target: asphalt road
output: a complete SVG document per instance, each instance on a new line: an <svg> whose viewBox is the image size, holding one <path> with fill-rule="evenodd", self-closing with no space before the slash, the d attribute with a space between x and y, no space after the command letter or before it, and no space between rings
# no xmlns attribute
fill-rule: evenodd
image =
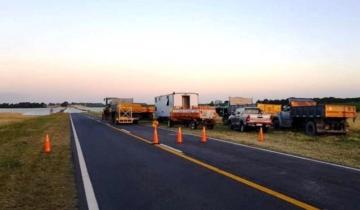
<svg viewBox="0 0 360 210"><path fill-rule="evenodd" d="M140 125L116 126L124 132L113 129L103 123L94 120L82 114L72 114L73 120L97 201L100 209L298 209L299 207L266 193L208 169L149 144L143 142L132 136L128 135L123 131L151 140L153 132L152 128ZM159 129L160 142L181 151L188 156L260 185L281 193L294 199L322 209L359 209L360 187L360 172L352 170L250 148L216 141L211 139L205 144L201 144L199 138L191 135L185 135L183 144L178 146L175 142L175 132ZM76 170L79 190L80 208L86 209L86 204L80 171ZM79 168L75 157L75 168Z"/></svg>

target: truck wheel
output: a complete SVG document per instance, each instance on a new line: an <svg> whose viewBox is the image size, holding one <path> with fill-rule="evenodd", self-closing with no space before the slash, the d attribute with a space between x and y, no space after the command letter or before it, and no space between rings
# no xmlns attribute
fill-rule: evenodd
<svg viewBox="0 0 360 210"><path fill-rule="evenodd" d="M269 129L269 128L265 126L262 126L264 134L265 133L267 133Z"/></svg>
<svg viewBox="0 0 360 210"><path fill-rule="evenodd" d="M280 128L280 124L279 119L274 119L273 122L273 126L275 129L279 129Z"/></svg>
<svg viewBox="0 0 360 210"><path fill-rule="evenodd" d="M191 121L189 125L191 129L195 130L196 128L197 130L197 125L196 121Z"/></svg>
<svg viewBox="0 0 360 210"><path fill-rule="evenodd" d="M208 124L207 127L208 129L212 130L214 128L214 124Z"/></svg>
<svg viewBox="0 0 360 210"><path fill-rule="evenodd" d="M246 131L245 130L245 126L242 122L239 127L239 131L242 132Z"/></svg>
<svg viewBox="0 0 360 210"><path fill-rule="evenodd" d="M229 126L230 129L233 130L234 130L234 127L232 123L230 123Z"/></svg>
<svg viewBox="0 0 360 210"><path fill-rule="evenodd" d="M169 119L168 122L168 126L169 128L173 127L173 121Z"/></svg>
<svg viewBox="0 0 360 210"><path fill-rule="evenodd" d="M313 136L317 134L316 127L315 123L312 121L308 121L305 126L305 133L308 135Z"/></svg>

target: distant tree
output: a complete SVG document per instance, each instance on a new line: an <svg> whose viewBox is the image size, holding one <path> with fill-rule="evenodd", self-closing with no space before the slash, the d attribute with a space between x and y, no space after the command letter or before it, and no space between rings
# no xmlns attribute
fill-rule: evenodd
<svg viewBox="0 0 360 210"><path fill-rule="evenodd" d="M66 101L62 103L61 102L61 107L66 107L70 104Z"/></svg>

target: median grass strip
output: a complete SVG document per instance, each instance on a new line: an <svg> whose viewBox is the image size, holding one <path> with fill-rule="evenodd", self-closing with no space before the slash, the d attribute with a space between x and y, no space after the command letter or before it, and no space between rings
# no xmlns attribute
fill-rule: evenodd
<svg viewBox="0 0 360 210"><path fill-rule="evenodd" d="M68 114L61 113L48 116L34 117L18 122L0 126L0 209L24 210L29 209L76 209L76 194L71 155L69 118ZM51 154L44 154L42 150L44 137L47 132L51 138L52 148Z"/></svg>

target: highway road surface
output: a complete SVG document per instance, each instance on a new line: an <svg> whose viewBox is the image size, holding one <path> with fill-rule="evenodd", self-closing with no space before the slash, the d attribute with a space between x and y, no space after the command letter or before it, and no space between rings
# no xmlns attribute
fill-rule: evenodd
<svg viewBox="0 0 360 210"><path fill-rule="evenodd" d="M155 146L151 144L153 128L141 125L121 125L113 126L95 119L84 114L71 114L73 131L73 146L77 185L79 193L79 209L202 209L356 209L360 209L360 171L356 169L346 168L257 149L245 146L227 143L212 139L205 144L201 144L198 136L184 135L184 142L180 146L175 143L176 136L174 132L159 128L160 145Z"/></svg>

